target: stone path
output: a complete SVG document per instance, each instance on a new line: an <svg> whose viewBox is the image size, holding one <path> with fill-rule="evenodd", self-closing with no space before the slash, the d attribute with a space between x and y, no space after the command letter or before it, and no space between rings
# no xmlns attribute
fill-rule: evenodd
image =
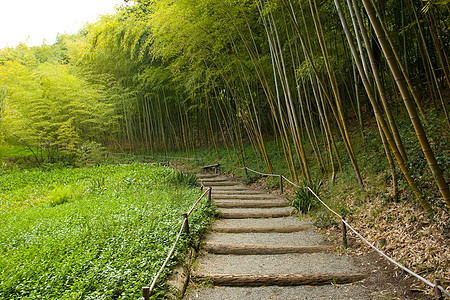
<svg viewBox="0 0 450 300"><path fill-rule="evenodd" d="M311 223L298 221L297 217L292 215L292 211L284 197L250 189L226 178L212 174L203 174L199 176L204 186L212 188L212 199L221 212L221 218L213 225L210 233L206 236L203 246L204 252L199 256L191 275L192 283L184 299L232 300L253 299L373 299L364 287L345 284L361 280L369 276L371 270L364 268L348 256L340 256L330 251L331 245L327 245Z"/></svg>

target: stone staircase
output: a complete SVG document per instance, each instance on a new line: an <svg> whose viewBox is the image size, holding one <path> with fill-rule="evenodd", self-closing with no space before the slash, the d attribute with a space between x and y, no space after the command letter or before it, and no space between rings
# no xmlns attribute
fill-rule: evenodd
<svg viewBox="0 0 450 300"><path fill-rule="evenodd" d="M204 253L200 255L191 276L193 284L184 299L311 299L321 298L327 299L368 299L361 287L346 286L347 290L330 290L331 287L354 282L366 278L371 270L365 270L353 261L351 257L338 255L330 251L332 246L324 242L321 236L309 222L300 222L284 197L250 189L237 182L216 174L200 174L200 180L205 187L212 187L212 200L221 212L221 218L213 225L202 246ZM194 287L202 282L210 283L200 290Z"/></svg>

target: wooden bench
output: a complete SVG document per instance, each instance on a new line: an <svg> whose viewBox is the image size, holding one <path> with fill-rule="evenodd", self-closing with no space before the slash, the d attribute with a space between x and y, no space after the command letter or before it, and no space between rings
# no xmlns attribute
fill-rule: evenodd
<svg viewBox="0 0 450 300"><path fill-rule="evenodd" d="M215 173L217 174L218 172L218 170L220 166L220 164L212 164L214 165L203 166L202 168L204 173L207 173L207 171L214 168Z"/></svg>

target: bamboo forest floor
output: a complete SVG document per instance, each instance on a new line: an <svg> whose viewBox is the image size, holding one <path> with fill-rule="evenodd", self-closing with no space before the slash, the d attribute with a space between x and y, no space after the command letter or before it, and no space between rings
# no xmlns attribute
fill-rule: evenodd
<svg viewBox="0 0 450 300"><path fill-rule="evenodd" d="M299 221L286 199L278 194L249 188L227 178L213 174L200 174L202 185L213 188L213 200L221 213L221 218L212 226L211 231L207 234L191 274L191 281L184 299L188 300L201 299L215 300L224 299L233 300L256 299L427 299L426 295L410 290L412 278L405 278L405 274L395 270L374 253L368 252L360 256L350 255L339 246L325 240L319 230L309 222Z"/></svg>

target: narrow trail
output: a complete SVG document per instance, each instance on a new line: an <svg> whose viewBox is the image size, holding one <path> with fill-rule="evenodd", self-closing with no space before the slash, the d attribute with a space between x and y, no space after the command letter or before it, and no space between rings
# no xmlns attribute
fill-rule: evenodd
<svg viewBox="0 0 450 300"><path fill-rule="evenodd" d="M363 285L352 285L351 283L365 279L372 273L371 269L356 262L354 258L337 254L332 251L333 247L325 242L310 222L299 222L285 198L281 196L250 189L225 177L212 174L202 174L198 176L205 187L212 186L212 200L221 212L221 218L212 226L211 231L206 235L202 249L191 275L191 285L188 293L183 299L206 299L210 300L221 299L235 300L252 299L375 299Z"/></svg>

